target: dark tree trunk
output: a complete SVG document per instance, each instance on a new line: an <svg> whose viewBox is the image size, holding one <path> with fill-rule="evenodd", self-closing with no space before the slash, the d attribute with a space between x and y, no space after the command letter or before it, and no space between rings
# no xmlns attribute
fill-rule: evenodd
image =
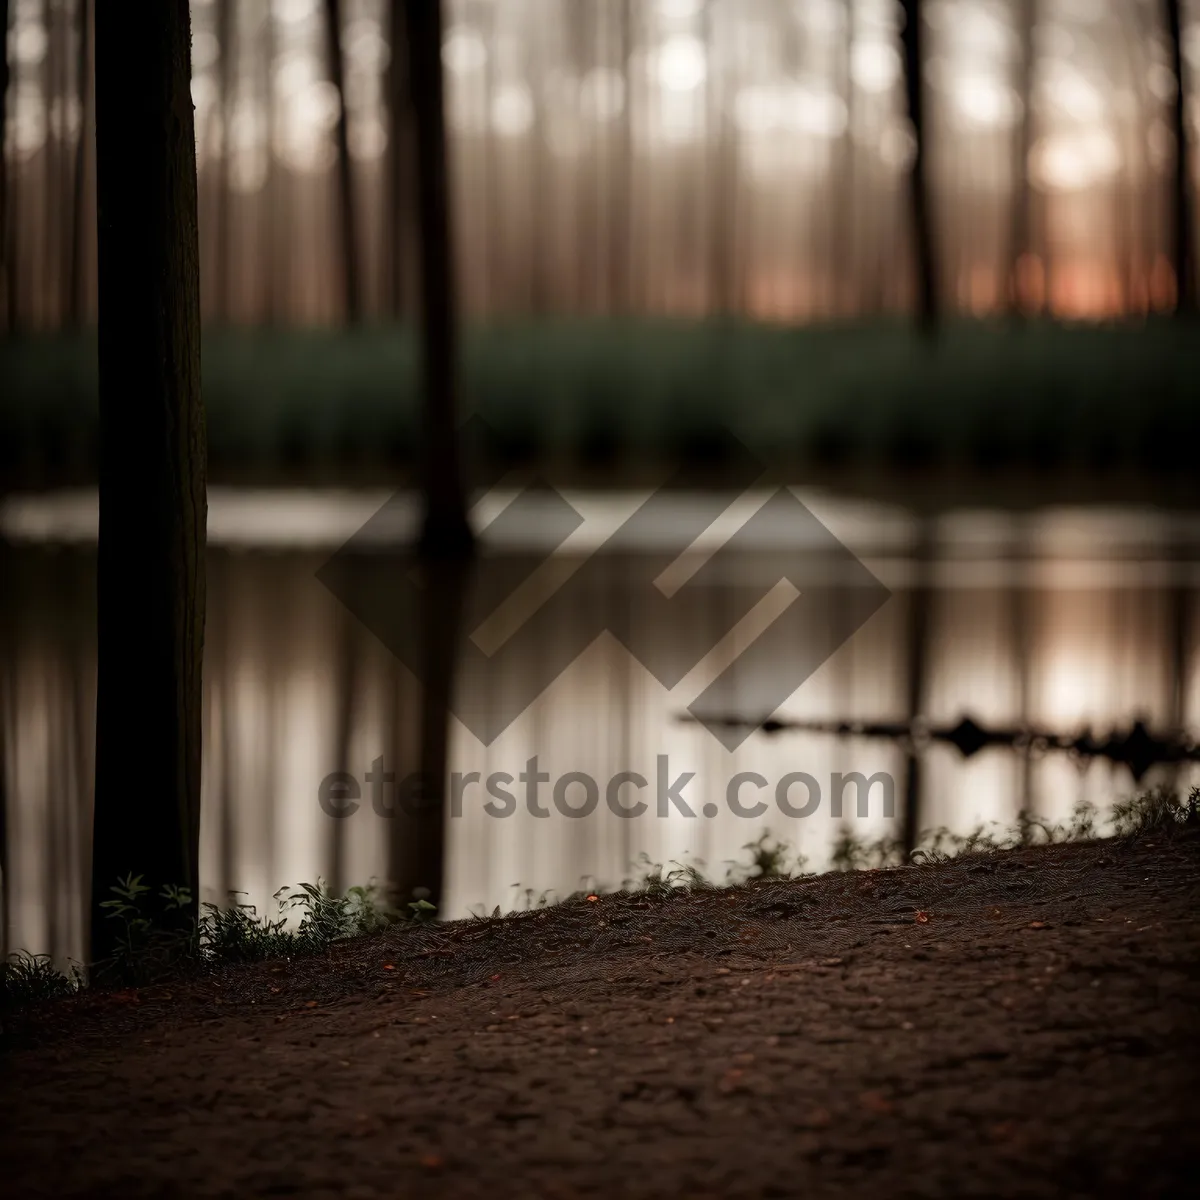
<svg viewBox="0 0 1200 1200"><path fill-rule="evenodd" d="M1185 70L1182 47L1182 20L1180 0L1166 0L1166 21L1173 68L1177 83L1172 115L1172 125L1177 149L1172 198L1172 221L1174 241L1174 262L1177 292L1176 310L1184 314L1194 312L1196 307L1196 287L1193 251L1193 217L1191 205L1191 160L1186 114Z"/></svg>
<svg viewBox="0 0 1200 1200"><path fill-rule="evenodd" d="M729 318L735 310L737 180L735 135L727 89L712 84L709 115L713 131L710 154L712 168L710 189L712 214L709 230L709 298L711 314ZM713 1L707 0L704 11L706 43L711 60L715 61L719 47Z"/></svg>
<svg viewBox="0 0 1200 1200"><path fill-rule="evenodd" d="M153 898L167 884L191 888L193 917L197 898L200 801L201 679L205 603L206 441L200 386L200 355L196 168L190 78L190 24L187 0L148 0L139 4L97 4L95 19L99 294L100 455L97 637L98 671L91 945L94 962L112 950L112 930L99 907L119 875L142 874Z"/></svg>
<svg viewBox="0 0 1200 1200"><path fill-rule="evenodd" d="M392 316L399 320L405 313L405 282L408 221L408 195L406 181L410 168L410 125L409 82L406 67L406 47L407 37L404 13L405 0L389 0L390 53L388 79L389 142L388 151L389 178L387 191L388 205L385 227L385 243L390 247L388 281Z"/></svg>
<svg viewBox="0 0 1200 1200"><path fill-rule="evenodd" d="M411 882L429 890L431 903L440 904L443 872L445 784L447 776L450 708L461 613L475 543L468 519L457 420L457 339L447 170L441 53L442 35L441 3L428 0L408 0L407 17L409 64L416 138L424 405L422 469L425 510L418 551L424 575L424 603L421 615L425 653L420 752L424 792L420 818L407 826L417 841L415 859L420 876Z"/></svg>
<svg viewBox="0 0 1200 1200"><path fill-rule="evenodd" d="M1017 16L1019 26L1018 31L1021 49L1019 91L1022 108L1014 166L1011 231L1007 269L1007 306L1012 315L1019 317L1025 314L1026 298L1022 294L1021 262L1030 249L1032 226L1031 214L1032 194L1029 184L1028 163L1033 141L1033 123L1032 110L1035 44L1033 34L1037 19L1037 0L1020 0Z"/></svg>
<svg viewBox="0 0 1200 1200"><path fill-rule="evenodd" d="M918 316L923 329L928 332L933 330L938 314L937 283L928 182L929 173L927 132L924 109L923 64L923 6L921 0L902 0L904 15L903 46L905 69L907 108L916 143L910 176L910 202L916 259L918 294Z"/></svg>
<svg viewBox="0 0 1200 1200"><path fill-rule="evenodd" d="M930 577L934 553L932 521L922 516L914 555L918 574L909 596L907 619L907 716L910 727L922 719L927 699L930 615L932 596ZM910 741L906 757L905 780L901 837L906 861L919 842L921 833L923 776L922 747Z"/></svg>
<svg viewBox="0 0 1200 1200"><path fill-rule="evenodd" d="M62 319L61 303L63 299L60 274L57 270L57 252L61 249L57 235L61 225L61 192L59 174L62 146L54 132L51 121L47 119L41 150L42 164L41 226L42 230L42 253L40 263L35 261L34 278L40 293L38 306L41 320L48 327L58 327ZM41 67L41 88L48 119L59 96L57 62L60 56L61 43L56 34L56 14L48 0L42 0L41 18L47 41Z"/></svg>
<svg viewBox="0 0 1200 1200"><path fill-rule="evenodd" d="M8 205L8 158L3 149L7 143L8 123L8 0L0 0L0 283L4 288L5 312L5 327L13 331L17 325L16 301L17 289L13 287L13 278L17 270L17 264L13 262L8 227L11 215Z"/></svg>
<svg viewBox="0 0 1200 1200"><path fill-rule="evenodd" d="M71 239L70 317L72 326L79 328L84 324L87 311L86 274L88 177L90 126L89 117L92 111L91 65L92 61L92 0L79 0L79 52L77 66L77 84L80 109L80 128L75 150Z"/></svg>
<svg viewBox="0 0 1200 1200"><path fill-rule="evenodd" d="M631 267L633 138L632 133L633 79L630 65L634 36L631 0L621 0L618 16L618 41L624 100L617 137L616 156L613 165L613 198L610 226L612 239L610 249L610 306L613 314L627 317L632 303Z"/></svg>
<svg viewBox="0 0 1200 1200"><path fill-rule="evenodd" d="M262 84L266 119L266 127L271 149L267 156L267 175L264 188L265 206L258 212L258 231L265 261L265 276L263 280L265 324L270 327L277 324L281 310L286 306L279 297L287 295L286 283L279 265L278 246L287 244L289 236L289 197L286 176L281 172L274 148L275 133L277 128L276 97L272 74L277 44L275 17L272 7L268 6L263 25L263 50L260 67L264 75Z"/></svg>
<svg viewBox="0 0 1200 1200"><path fill-rule="evenodd" d="M348 133L348 115L345 97L343 56L341 46L341 0L325 0L326 40L329 76L338 96L338 115L335 129L337 150L338 200L345 313L347 322L352 325L359 323L362 313L358 256L357 218Z"/></svg>
<svg viewBox="0 0 1200 1200"><path fill-rule="evenodd" d="M232 216L231 161L231 130L233 110L234 76L234 0L218 0L217 15L217 35L219 47L220 126L221 130L220 156L217 177L215 216L216 315L220 325L231 322L233 303L232 258L230 252Z"/></svg>
<svg viewBox="0 0 1200 1200"><path fill-rule="evenodd" d="M13 265L9 260L7 173L7 155L2 151L7 142L7 112L6 103L9 80L8 56L10 7L9 0L0 0L0 276L6 276L13 271ZM12 324L11 310L7 315L10 328Z"/></svg>

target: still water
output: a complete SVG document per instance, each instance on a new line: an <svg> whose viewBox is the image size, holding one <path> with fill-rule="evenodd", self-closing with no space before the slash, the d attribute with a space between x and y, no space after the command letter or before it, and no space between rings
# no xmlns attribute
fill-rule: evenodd
<svg viewBox="0 0 1200 1200"><path fill-rule="evenodd" d="M714 521L696 520L708 497L672 496L607 560L611 540L648 496L561 492L580 518L563 541L558 494L489 494L476 508L488 570L521 582L508 605L476 611L466 629L480 662L527 638L516 670L461 673L449 768L460 776L461 811L447 817L446 909L452 917L630 879L636 862L701 861L719 879L765 829L787 840L820 870L843 826L868 839L898 829L908 750L889 741L756 731L731 750L704 725L680 719L713 681L728 716L764 718L753 671L732 669L769 644L774 664L800 681L777 711L786 718L953 723L967 713L983 724L1104 733L1141 716L1157 732L1200 728L1200 515L1113 509L958 512L923 519L903 510L796 490L795 496L841 542L886 590L861 626L817 666L813 642L840 628L863 580L854 563L816 554L799 586L777 585L780 561L806 536L766 493L746 493ZM278 887L320 877L339 885L413 875L396 790L416 767L420 690L412 674L316 577L331 555L385 504L387 494L211 492L202 857L203 898L218 901L233 889L263 907ZM5 580L0 617L0 722L5 807L5 945L78 958L82 952L94 722L95 493L9 498L0 509ZM1010 827L1023 806L1060 821L1084 798L1103 809L1139 788L1125 767L991 748L969 759L936 743L921 753L920 826L965 832L991 820ZM651 558L662 595L700 588L686 618L703 653L664 683L655 652L682 634L670 607L645 609L629 582ZM860 812L852 784L837 815L835 772L894 779L894 815L886 813L886 779L877 780ZM416 504L398 497L371 528L383 539L411 534ZM750 612L731 606L721 579L762 595ZM1151 776L1188 786L1200 776L1193 768ZM805 618L781 635L785 615L803 601ZM479 713L504 713L480 741ZM577 589L575 604L550 602L568 585ZM531 806L526 775L543 777ZM130 788L155 788L154 779L130 779Z"/></svg>

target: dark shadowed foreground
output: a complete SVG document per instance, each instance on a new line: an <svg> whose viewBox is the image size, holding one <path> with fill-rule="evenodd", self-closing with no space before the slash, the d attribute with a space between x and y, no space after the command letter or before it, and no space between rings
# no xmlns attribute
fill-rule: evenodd
<svg viewBox="0 0 1200 1200"><path fill-rule="evenodd" d="M0 1096L0 1163L5 1195L461 1197L906 1195L1183 1196L1197 1157L1194 1105L1200 1065L1200 837L1159 835L1134 843L1107 842L965 857L948 864L673 895L606 896L499 920L424 926L346 943L325 958L223 970L186 985L80 997L24 1015L9 1031Z"/></svg>

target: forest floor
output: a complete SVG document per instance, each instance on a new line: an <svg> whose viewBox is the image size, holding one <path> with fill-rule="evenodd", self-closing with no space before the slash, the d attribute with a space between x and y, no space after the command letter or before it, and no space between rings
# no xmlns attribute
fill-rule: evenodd
<svg viewBox="0 0 1200 1200"><path fill-rule="evenodd" d="M82 994L27 1011L7 1027L0 1065L0 1177L4 1196L554 1197L923 1196L1187 1196L1200 1159L1195 1106L1200 1060L1200 836L1174 834L971 855L947 863L681 893L602 896L507 918L415 926L342 943L322 957L220 969L174 986Z"/></svg>

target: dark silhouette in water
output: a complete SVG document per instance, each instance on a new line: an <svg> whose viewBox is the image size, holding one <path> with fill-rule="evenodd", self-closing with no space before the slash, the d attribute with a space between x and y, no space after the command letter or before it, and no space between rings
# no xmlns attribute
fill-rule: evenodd
<svg viewBox="0 0 1200 1200"><path fill-rule="evenodd" d="M791 721L772 718L762 722L735 716L706 719L706 723L741 728L752 726L769 735L790 732L827 734L832 736L881 739L910 745L916 751L927 741L952 744L967 759L990 747L1028 749L1035 753L1064 752L1082 759L1102 758L1127 768L1139 783L1153 766L1200 762L1200 745L1184 734L1154 734L1140 718L1127 731L1095 736L1090 729L1073 736L1032 728L990 729L966 715L956 725L927 727L918 721L876 722L827 721ZM680 719L690 724L695 720L688 714Z"/></svg>

